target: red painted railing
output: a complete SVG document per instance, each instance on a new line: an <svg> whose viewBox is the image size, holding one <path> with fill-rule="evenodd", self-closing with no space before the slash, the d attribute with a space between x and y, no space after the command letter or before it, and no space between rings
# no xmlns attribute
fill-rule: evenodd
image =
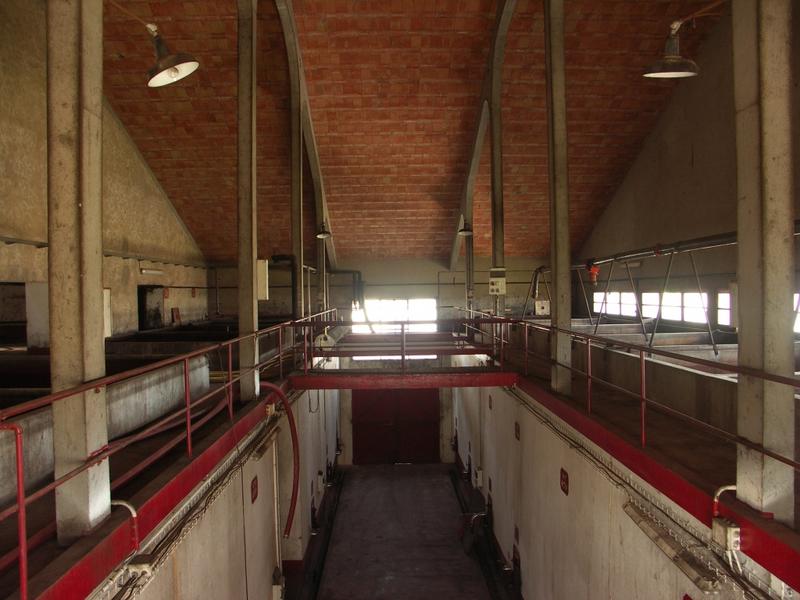
<svg viewBox="0 0 800 600"><path fill-rule="evenodd" d="M50 524L29 538L27 534L26 509L30 504L52 492L60 486L136 442L184 424L182 431L156 448L151 454L110 482L112 491L126 483L185 440L187 456L193 455L192 434L227 407L229 419L233 420L234 386L245 376L277 363L282 379L284 358L292 354L293 366L297 348L295 333L290 334L291 343L285 346L286 330L306 329L308 324L320 321L336 324L336 308L296 320L283 323L125 372L100 378L66 390L56 392L0 411L0 431L12 431L15 437L16 481L16 503L0 511L0 522L16 514L18 525L18 548L0 558L0 571L17 561L19 565L19 596L21 600L28 599L28 552L52 536L55 531L55 523ZM182 364L185 402L181 409L157 420L139 432L116 439L94 452L79 466L29 494L25 491L23 430L18 421L20 417L64 399L88 392L98 392L107 386L170 367ZM227 352L227 371L224 384L211 390L199 398L192 398L189 373L191 359L207 354L212 352ZM233 372L233 346L249 340L257 341L270 336L277 337L276 351L254 366ZM206 406L214 397L221 397L220 401L210 407ZM287 519L287 532L291 526L291 521Z"/></svg>
<svg viewBox="0 0 800 600"><path fill-rule="evenodd" d="M793 390L800 387L800 377L775 374L745 366L735 365L685 355L657 348L626 342L622 342L604 337L516 319L500 319L486 312L459 308L471 318L492 318L502 321L489 332L473 329L477 333L490 336L495 346L499 346L494 355L501 364L507 352L503 350L511 344L510 333L512 327L523 328L523 344L520 350L523 357L522 371L527 375L529 370L528 360L532 357L553 366L559 366L586 378L586 410L591 414L593 393L592 388L593 382L640 401L640 443L643 448L647 442L647 408L651 407L727 441L742 445L800 471L800 462L773 451L749 439L703 421L652 399L647 397L647 355L654 355L696 366L710 368L725 373L751 377L790 386ZM592 347L617 348L639 355L639 389L638 393L596 376L592 372L591 359ZM552 345L552 336L558 334L569 335L571 340L586 344L586 371L581 370L571 365L564 364L551 357L531 352L529 348L529 334L533 330L548 335L548 342Z"/></svg>

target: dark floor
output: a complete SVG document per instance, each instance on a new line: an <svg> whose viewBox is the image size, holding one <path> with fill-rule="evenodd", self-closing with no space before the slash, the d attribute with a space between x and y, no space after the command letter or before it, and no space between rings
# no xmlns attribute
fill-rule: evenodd
<svg viewBox="0 0 800 600"><path fill-rule="evenodd" d="M342 492L318 594L318 600L371 600L490 599L488 589L477 561L464 553L459 539L460 509L449 476L451 465L432 464L428 465L383 465L347 467Z"/></svg>

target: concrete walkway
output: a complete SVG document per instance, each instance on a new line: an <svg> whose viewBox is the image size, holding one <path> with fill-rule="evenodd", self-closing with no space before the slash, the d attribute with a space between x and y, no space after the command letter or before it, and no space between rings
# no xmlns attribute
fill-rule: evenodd
<svg viewBox="0 0 800 600"><path fill-rule="evenodd" d="M459 540L460 509L449 478L447 465L380 465L351 467L347 470L318 596L318 600L418 600L441 599L490 599L489 593L478 563L464 553Z"/></svg>

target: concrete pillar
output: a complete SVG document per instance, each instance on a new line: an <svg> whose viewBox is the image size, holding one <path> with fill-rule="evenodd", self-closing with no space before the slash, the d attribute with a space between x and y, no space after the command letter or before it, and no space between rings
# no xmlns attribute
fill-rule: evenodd
<svg viewBox="0 0 800 600"><path fill-rule="evenodd" d="M239 334L244 335L258 330L257 270L257 207L256 184L256 29L257 25L256 0L238 0L238 211L238 304ZM254 367L259 361L258 341L242 341L239 348L239 364L241 370ZM242 377L240 388L241 401L250 401L258 395L259 379L258 372Z"/></svg>
<svg viewBox="0 0 800 600"><path fill-rule="evenodd" d="M794 201L791 126L792 105L791 82L791 34L792 0L734 0L732 11L735 109L737 149L738 239L738 287L739 364L780 374L790 375L794 372L793 339L794 244L793 239ZM787 457L795 457L795 407L792 388L741 375L738 386L738 434ZM757 510L774 513L776 520L792 525L794 520L794 472L792 468L740 446L737 461L737 496Z"/></svg>
<svg viewBox="0 0 800 600"><path fill-rule="evenodd" d="M549 188L550 205L551 271L552 284L550 313L552 326L569 329L571 325L571 288L567 140L564 35L564 0L545 0L545 45L548 119ZM571 366L571 340L568 334L556 334L551 337L551 357L562 365ZM554 391L564 394L571 394L571 373L567 367L554 365L551 372L551 386Z"/></svg>
<svg viewBox="0 0 800 600"><path fill-rule="evenodd" d="M102 56L103 9L102 0L49 0L47 5L48 227L49 311L51 359L51 382L53 391L63 390L105 375L102 269ZM53 404L55 477L64 475L82 464L89 455L107 443L105 389L58 401ZM61 543L68 543L88 532L110 513L110 487L108 461L103 461L58 488L56 492L57 537Z"/></svg>
<svg viewBox="0 0 800 600"><path fill-rule="evenodd" d="M490 277L505 280L506 275L504 253L504 210L502 148L502 118L501 93L498 85L497 92L493 88L490 106L491 142L492 153L491 162L491 216L492 238L492 261L490 273ZM494 306L495 314L505 316L505 293L494 296Z"/></svg>
<svg viewBox="0 0 800 600"><path fill-rule="evenodd" d="M305 304L303 279L305 275L304 262L303 229L303 147L301 113L301 92L298 84L296 93L292 87L291 132L291 199L292 251L295 257L294 269L295 303L293 307L294 318L302 318L305 313Z"/></svg>

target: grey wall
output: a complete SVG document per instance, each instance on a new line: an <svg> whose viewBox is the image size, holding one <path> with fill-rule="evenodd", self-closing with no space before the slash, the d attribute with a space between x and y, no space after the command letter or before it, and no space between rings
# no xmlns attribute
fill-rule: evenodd
<svg viewBox="0 0 800 600"><path fill-rule="evenodd" d="M0 7L0 123L0 236L33 242L45 242L47 238L47 194L45 1L4 0ZM171 203L111 107L106 102L103 114L103 245L106 252L157 258L181 264L204 264L203 255L174 209ZM187 286L184 292L175 291L173 305L179 306L184 320L202 318L207 312L207 275L204 268L156 264L129 259L107 257L104 261L104 286L111 289L114 333L135 330L137 325L136 285ZM0 282L47 281L47 249L27 245L0 245ZM141 275L140 267L161 268L163 275ZM191 296L191 287L196 287L195 295Z"/></svg>

